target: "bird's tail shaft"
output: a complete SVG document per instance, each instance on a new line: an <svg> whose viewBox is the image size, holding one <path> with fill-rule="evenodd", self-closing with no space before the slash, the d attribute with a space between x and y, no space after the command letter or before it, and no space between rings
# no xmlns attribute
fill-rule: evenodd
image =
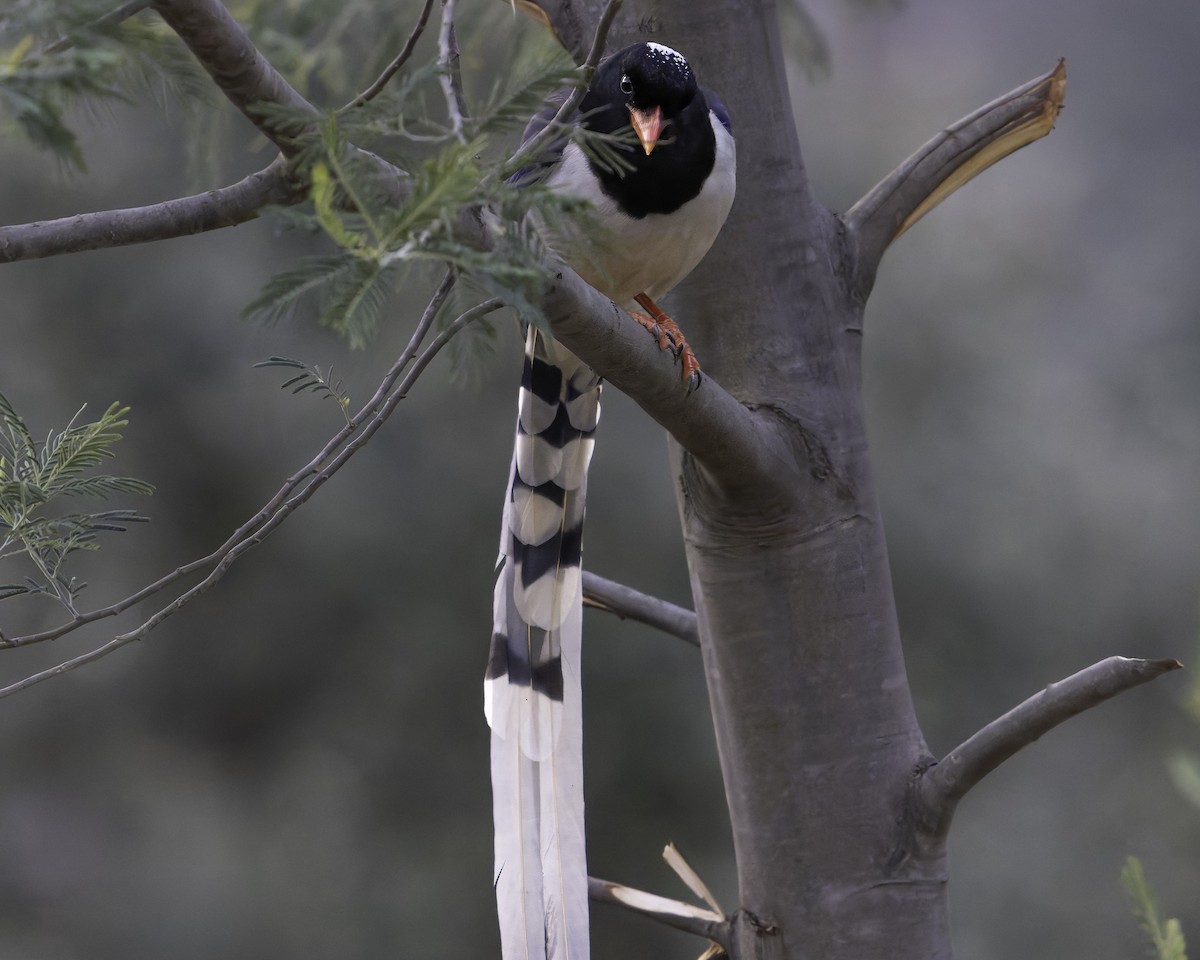
<svg viewBox="0 0 1200 960"><path fill-rule="evenodd" d="M496 886L504 960L588 960L587 883L583 822L581 689L579 672L582 619L580 568L586 477L599 410L600 379L573 355L531 327L528 336L513 464L501 538L501 566L496 586L492 648L485 684L485 711L492 729L492 768L496 848Z"/></svg>

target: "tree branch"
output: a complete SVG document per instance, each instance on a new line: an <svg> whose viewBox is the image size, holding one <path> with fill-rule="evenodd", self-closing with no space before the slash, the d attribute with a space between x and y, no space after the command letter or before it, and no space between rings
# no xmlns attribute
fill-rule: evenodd
<svg viewBox="0 0 1200 960"><path fill-rule="evenodd" d="M99 659L143 637L180 609L216 584L240 556L261 542L300 507L374 435L409 392L422 371L451 338L470 323L503 305L500 300L492 298L463 313L418 353L421 344L452 287L454 274L452 270L429 303L406 349L389 370L367 405L341 429L305 467L293 474L271 500L209 557L187 564L126 599L101 610L78 616L55 630L25 637L5 639L0 646L14 647L57 638L85 624L117 614L193 572L211 568L207 576L171 601L133 630L116 636L98 647L0 689L0 699Z"/></svg>
<svg viewBox="0 0 1200 960"><path fill-rule="evenodd" d="M588 54L580 67L580 80L546 126L522 145L503 167L502 176L507 176L519 169L530 159L538 157L554 137L561 135L564 122L576 111L584 95L606 46L607 38L615 16L622 6L623 0L609 0L597 23Z"/></svg>
<svg viewBox="0 0 1200 960"><path fill-rule="evenodd" d="M630 587L602 577L584 569L582 577L585 604L614 614L623 619L630 619L650 626L677 637L695 646L700 645L696 614L692 611L655 597L640 592Z"/></svg>
<svg viewBox="0 0 1200 960"><path fill-rule="evenodd" d="M266 124L259 110L260 104L275 104L316 115L314 106L291 86L258 50L245 31L219 0L154 0L152 6L172 30L180 37L231 103L287 156L296 152L296 138L306 131L304 125Z"/></svg>
<svg viewBox="0 0 1200 960"><path fill-rule="evenodd" d="M401 51L368 88L337 111L341 113L362 106L379 94L394 75L411 56L416 44L424 30L433 6L434 0L427 0L414 27Z"/></svg>
<svg viewBox="0 0 1200 960"><path fill-rule="evenodd" d="M232 185L203 193L144 206L89 213L47 221L0 227L0 263L39 258L81 251L136 244L189 235L243 223L255 218L265 205L293 204L306 196L288 181L284 160L278 157L272 164Z"/></svg>
<svg viewBox="0 0 1200 960"><path fill-rule="evenodd" d="M778 488L780 457L791 454L791 442L779 443L782 427L765 413L751 412L709 378L698 392L689 396L670 356L619 308L563 265L546 289L533 294L557 337L664 426L726 492L754 488L784 498L791 493ZM247 220L263 202L277 201L283 180L280 162L224 191L128 211L113 211L11 229L8 237L0 230L0 259L19 259L184 234ZM233 104L279 145L285 156L294 148L295 128L285 133L265 126L255 107L265 101L316 113L313 107L262 57L239 24L217 0L154 0L153 7L185 42ZM406 192L404 172L371 153L361 154L379 168L379 189L392 189L399 200ZM476 211L460 218L460 240L485 248L489 240ZM616 7L609 1L599 29L592 33L591 55L597 58ZM205 213L192 219L176 216L197 209ZM205 207L216 199L227 201L229 207ZM83 223L90 234L81 242L77 237Z"/></svg>
<svg viewBox="0 0 1200 960"><path fill-rule="evenodd" d="M464 122L468 114L463 88L460 67L460 52L458 47L454 21L456 0L440 0L442 7L441 28L439 32L439 58L440 74L439 78L445 98L453 136L461 143L465 141Z"/></svg>
<svg viewBox="0 0 1200 960"><path fill-rule="evenodd" d="M232 104L289 158L297 152L299 139L315 130L311 124L300 122L285 124L268 121L261 110L263 105L277 105L317 117L318 110L289 84L258 50L245 31L219 0L155 0L151 5L183 41ZM407 193L407 174L369 151L357 151L378 173L377 188L401 201Z"/></svg>
<svg viewBox="0 0 1200 960"><path fill-rule="evenodd" d="M718 944L728 952L729 946L729 925L725 918L710 909L667 898L601 879L588 877L588 892L590 900L614 905L680 930L698 935Z"/></svg>
<svg viewBox="0 0 1200 960"><path fill-rule="evenodd" d="M851 208L843 219L858 243L857 286L864 291L873 283L875 272L885 250L901 234L960 187L998 161L1050 132L1064 103L1066 80L1065 61L1061 59L1052 71L1025 84L949 126L909 157Z"/></svg>
<svg viewBox="0 0 1200 960"><path fill-rule="evenodd" d="M101 30L113 27L150 6L150 0L127 0L121 5L96 19L92 24L95 29ZM47 46L45 52L51 54L63 52L74 46L74 39L68 36L64 36Z"/></svg>
<svg viewBox="0 0 1200 960"><path fill-rule="evenodd" d="M957 802L985 776L1018 751L1061 723L1127 690L1182 667L1175 659L1144 660L1113 656L1097 663L1047 687L984 727L946 755L941 761L925 770L917 785L919 799L925 815L923 819L938 835L947 830Z"/></svg>
<svg viewBox="0 0 1200 960"><path fill-rule="evenodd" d="M569 2L558 2L554 0L503 0L512 3L528 16L546 26L560 44L570 53L577 63L583 64L595 34L593 25L604 19L607 0L573 0ZM618 38L622 43L631 41L638 25L638 17L632 9L627 9L616 32Z"/></svg>
<svg viewBox="0 0 1200 960"><path fill-rule="evenodd" d="M696 460L718 486L729 493L757 489L760 495L788 499L794 494L779 479L789 473L780 464L796 452L782 424L767 411L753 412L707 376L699 389L689 394L670 352L658 349L656 340L617 305L590 286L564 264L559 264L553 279L536 300L550 324L555 337L662 425Z"/></svg>

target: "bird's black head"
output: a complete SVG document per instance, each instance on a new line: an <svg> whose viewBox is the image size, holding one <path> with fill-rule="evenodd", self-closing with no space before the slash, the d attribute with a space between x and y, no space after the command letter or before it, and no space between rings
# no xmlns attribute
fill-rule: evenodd
<svg viewBox="0 0 1200 960"><path fill-rule="evenodd" d="M671 48L653 42L638 42L603 60L598 68L581 105L585 125L598 132L615 133L633 124L642 140L646 155L652 151L657 137L646 140L649 132L661 132L693 102L700 90L687 58ZM646 126L657 109L661 114L660 128L655 131ZM638 128L638 117L644 118L642 129Z"/></svg>
<svg viewBox="0 0 1200 960"><path fill-rule="evenodd" d="M619 133L633 128L642 147L630 149L631 171L611 171L593 167L605 192L617 199L625 211L636 218L651 212L668 213L696 195L712 167L716 151L708 103L685 56L668 47L654 42L636 42L601 62L581 103L582 125L598 133Z"/></svg>

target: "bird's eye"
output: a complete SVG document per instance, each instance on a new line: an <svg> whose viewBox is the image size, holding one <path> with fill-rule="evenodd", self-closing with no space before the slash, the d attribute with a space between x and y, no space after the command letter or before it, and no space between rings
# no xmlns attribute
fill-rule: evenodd
<svg viewBox="0 0 1200 960"><path fill-rule="evenodd" d="M633 85L627 74L623 75L620 81L620 90L623 95L632 95L633 91Z"/></svg>

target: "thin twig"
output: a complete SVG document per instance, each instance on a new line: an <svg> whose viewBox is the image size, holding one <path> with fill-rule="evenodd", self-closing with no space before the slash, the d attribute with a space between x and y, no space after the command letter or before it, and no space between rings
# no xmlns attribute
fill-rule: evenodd
<svg viewBox="0 0 1200 960"><path fill-rule="evenodd" d="M559 108L550 122L534 136L524 143L509 159L503 167L500 176L507 177L522 167L531 159L538 157L553 138L560 135L564 125L577 109L584 96L604 51L609 30L624 0L610 0L597 24L588 56L579 68L579 81L568 97Z"/></svg>
<svg viewBox="0 0 1200 960"><path fill-rule="evenodd" d="M260 52L242 27L219 0L151 0L151 6L187 46L227 99L288 158L301 151L305 139L316 135L320 114L310 102L285 80ZM398 203L408 196L407 174L374 153L350 145L349 149L374 173L373 187ZM285 122L269 119L263 105L283 107L296 118Z"/></svg>
<svg viewBox="0 0 1200 960"><path fill-rule="evenodd" d="M416 352L453 283L449 276L431 301L406 350L391 368L367 406L331 440L317 457L294 475L263 509L202 564L215 561L215 566L204 579L177 597L134 630L117 636L100 647L0 689L1 698L94 661L130 643L141 639L170 616L217 583L237 559L268 536L293 512L304 503L370 439L407 395L421 373L451 338L469 324L503 305L497 297L471 308L450 324L420 353ZM9 645L33 642L33 638L14 638ZM173 582L178 576L170 575L159 582ZM349 435L348 431L357 433L347 443L341 444ZM396 383L406 366L409 371Z"/></svg>
<svg viewBox="0 0 1200 960"><path fill-rule="evenodd" d="M305 480L315 474L332 458L354 431L380 408L405 366L413 360L438 311L449 295L456 281L455 271L449 270L435 291L405 349L383 378L372 397L322 448L306 465L291 475L269 501L212 553L182 566L117 603L79 616L51 630L6 640L2 646L22 646L59 638L86 624L117 615L190 574L219 563L236 545L260 529Z"/></svg>
<svg viewBox="0 0 1200 960"><path fill-rule="evenodd" d="M456 0L441 0L442 10L441 29L439 35L439 52L440 80L445 96L453 134L461 143L466 141L464 129L465 121L468 111L464 95L460 67L460 56L454 24Z"/></svg>
<svg viewBox="0 0 1200 960"><path fill-rule="evenodd" d="M664 897L612 882L588 876L588 895L590 900L614 905L680 930L698 935L718 944L728 952L729 946L729 928L727 920L720 914L709 909Z"/></svg>
<svg viewBox="0 0 1200 960"><path fill-rule="evenodd" d="M120 6L96 19L92 25L93 29L102 30L114 26L135 15L150 5L150 0L127 0ZM74 46L75 40L68 36L63 36L46 47L45 52L49 54L54 54L62 52Z"/></svg>
<svg viewBox="0 0 1200 960"><path fill-rule="evenodd" d="M55 628L36 634L8 639L3 646L21 646L59 638L86 624L117 615L155 594L188 575L218 563L240 542L262 527L295 490L334 456L354 431L380 407L405 366L414 358L435 317L454 285L456 274L449 270L433 295L405 349L381 381L374 394L364 407L341 428L306 465L291 475L269 501L212 553L182 566L117 603L82 615Z"/></svg>
<svg viewBox="0 0 1200 960"><path fill-rule="evenodd" d="M368 88L338 110L339 114L362 106L380 93L395 74L408 60L425 28L435 0L427 0L418 19L401 51Z"/></svg>
<svg viewBox="0 0 1200 960"><path fill-rule="evenodd" d="M1114 656L1099 662L1047 687L982 728L922 774L917 789L929 829L939 834L947 830L957 802L985 776L1018 751L1066 720L1127 690L1182 667L1175 659L1144 660Z"/></svg>
<svg viewBox="0 0 1200 960"><path fill-rule="evenodd" d="M582 579L585 604L614 614L623 619L627 618L656 628L696 646L700 645L696 614L690 610L638 591L633 588L602 577L585 570Z"/></svg>

